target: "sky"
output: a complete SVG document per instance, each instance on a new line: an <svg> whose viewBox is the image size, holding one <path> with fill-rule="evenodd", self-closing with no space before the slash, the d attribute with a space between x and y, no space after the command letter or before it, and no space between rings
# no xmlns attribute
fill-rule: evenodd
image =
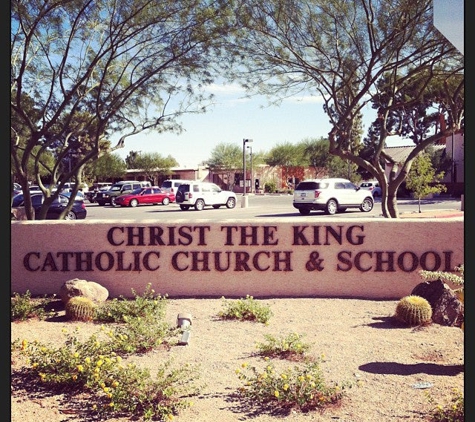
<svg viewBox="0 0 475 422"><path fill-rule="evenodd" d="M184 129L183 134L161 133L140 134L126 139L125 147L115 151L123 159L132 151L140 151L144 153L158 152L165 157L170 155L178 161L179 167L196 168L201 162L210 158L213 149L220 143L234 144L242 148L244 139L252 139L252 143L246 143L252 147L252 152L267 151L278 145L289 142L295 144L305 139L327 137L330 129L327 116L324 112L322 99L316 96L296 97L282 101L281 106L269 106L265 97L245 98L245 92L237 85L223 85L215 84L208 87L208 91L215 95L215 104L204 114L182 116L180 120ZM464 0L434 0L434 23L441 33L463 54L464 50ZM374 117L374 113L368 105L364 112L364 134ZM388 146L399 146L410 145L411 141L395 138L388 141Z"/></svg>

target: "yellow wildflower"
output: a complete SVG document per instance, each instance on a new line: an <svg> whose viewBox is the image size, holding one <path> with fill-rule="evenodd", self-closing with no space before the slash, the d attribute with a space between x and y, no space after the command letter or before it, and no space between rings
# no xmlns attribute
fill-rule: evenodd
<svg viewBox="0 0 475 422"><path fill-rule="evenodd" d="M25 350L28 344L28 341L24 339L22 342L22 350Z"/></svg>
<svg viewBox="0 0 475 422"><path fill-rule="evenodd" d="M279 395L279 391L275 390L274 395L277 399L278 398L280 394Z"/></svg>
<svg viewBox="0 0 475 422"><path fill-rule="evenodd" d="M82 372L84 371L84 367L81 365L77 365L77 368L78 372Z"/></svg>

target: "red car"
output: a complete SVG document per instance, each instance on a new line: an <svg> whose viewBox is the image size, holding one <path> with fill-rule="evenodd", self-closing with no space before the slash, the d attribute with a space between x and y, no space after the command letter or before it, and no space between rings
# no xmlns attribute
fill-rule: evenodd
<svg viewBox="0 0 475 422"><path fill-rule="evenodd" d="M130 193L118 196L115 201L116 205L124 207L128 206L133 207L144 204L160 204L167 205L171 202L175 202L175 196L173 193L163 190L156 186L151 187L144 187L136 189Z"/></svg>

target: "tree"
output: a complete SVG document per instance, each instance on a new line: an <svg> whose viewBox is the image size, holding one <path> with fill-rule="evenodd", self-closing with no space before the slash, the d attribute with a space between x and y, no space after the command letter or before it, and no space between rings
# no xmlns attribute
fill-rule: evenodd
<svg viewBox="0 0 475 422"><path fill-rule="evenodd" d="M114 179L123 178L126 173L127 167L125 162L118 154L114 154L106 153L100 157L90 165L91 167L90 173L92 178L97 181L101 181L110 179Z"/></svg>
<svg viewBox="0 0 475 422"><path fill-rule="evenodd" d="M228 33L227 24L229 9L220 2L193 0L173 1L132 0L125 3L117 0L82 1L34 0L12 0L11 5L11 111L12 116L11 153L15 175L19 176L26 194L27 218L34 219L26 184L28 180L36 180L46 196L40 218L44 218L46 209L67 181L80 182L85 164L95 161L105 153L123 147L127 138L148 131L179 133L182 129L179 119L184 113L204 113L212 98L203 94L203 87L212 82L215 74L213 62L221 52L220 46L224 35ZM39 170L43 164L45 154L53 154L56 164L47 168L52 183L59 186L55 194L43 186ZM119 142L113 147L104 148L104 142L116 135ZM31 158L35 161L33 174L27 165Z"/></svg>
<svg viewBox="0 0 475 422"><path fill-rule="evenodd" d="M321 137L318 139L307 139L302 141L304 149L304 158L308 160L308 164L313 167L315 172L314 176L315 178L326 177L337 177L346 178L354 182L360 181L360 177L356 171L357 170L357 166L347 160L345 161L339 157L334 155L331 155L329 151L330 144L328 139Z"/></svg>
<svg viewBox="0 0 475 422"><path fill-rule="evenodd" d="M446 186L436 183L444 177L444 172L436 174L436 173L432 165L430 156L426 153L422 153L415 158L406 180L406 186L409 190L413 191L414 195L418 200L419 213L421 213L421 199L430 194L434 194L446 191Z"/></svg>
<svg viewBox="0 0 475 422"><path fill-rule="evenodd" d="M237 10L237 24L229 50L234 53L231 59L223 63L229 78L240 81L250 95L257 94L267 95L271 104L278 105L284 98L298 94L321 95L331 126L328 136L330 153L366 170L381 184L383 216L390 218L398 218L396 191L405 179L415 157L429 145L437 142L464 125L464 97L463 56L433 27L432 0L291 0L272 0L256 3L242 0ZM397 163L387 178L383 164L392 160L384 151L389 136L397 136L411 140L416 146L404 163ZM374 110L375 119L368 136L371 146L362 157L361 114L370 107ZM439 125L441 115L448 123L445 128Z"/></svg>
<svg viewBox="0 0 475 422"><path fill-rule="evenodd" d="M126 159L128 168L142 170L151 183L155 185L158 180L162 181L172 174L171 167L178 166L178 162L171 156L164 157L158 153L139 153L131 151Z"/></svg>
<svg viewBox="0 0 475 422"><path fill-rule="evenodd" d="M279 143L268 152L265 160L268 165L272 167L280 166L282 173L282 181L283 185L278 188L286 188L288 180L303 179L304 173L304 168L307 163L307 161L304 156L305 145L303 143L293 144L289 142L282 143Z"/></svg>
<svg viewBox="0 0 475 422"><path fill-rule="evenodd" d="M224 176L223 179L227 184L227 190L233 190L235 183L235 175L238 170L242 170L242 150L238 145L230 143L223 143L218 144L211 152L211 156L207 163L211 171L215 173L220 173Z"/></svg>

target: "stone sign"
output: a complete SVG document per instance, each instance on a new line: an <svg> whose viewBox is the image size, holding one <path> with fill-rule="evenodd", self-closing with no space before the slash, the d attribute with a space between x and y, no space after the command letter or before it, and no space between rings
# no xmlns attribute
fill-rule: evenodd
<svg viewBox="0 0 475 422"><path fill-rule="evenodd" d="M11 226L11 291L18 293L29 291L34 295L57 293L64 282L75 277L99 283L109 291L111 297L132 297L132 289L141 293L150 282L156 293L173 297L241 297L249 294L256 297L356 297L380 299L396 299L408 294L422 281L419 270L450 271L463 262L463 219L380 219L316 219L285 218L269 223L254 219L250 221L209 221L169 223L150 221L12 221Z"/></svg>

